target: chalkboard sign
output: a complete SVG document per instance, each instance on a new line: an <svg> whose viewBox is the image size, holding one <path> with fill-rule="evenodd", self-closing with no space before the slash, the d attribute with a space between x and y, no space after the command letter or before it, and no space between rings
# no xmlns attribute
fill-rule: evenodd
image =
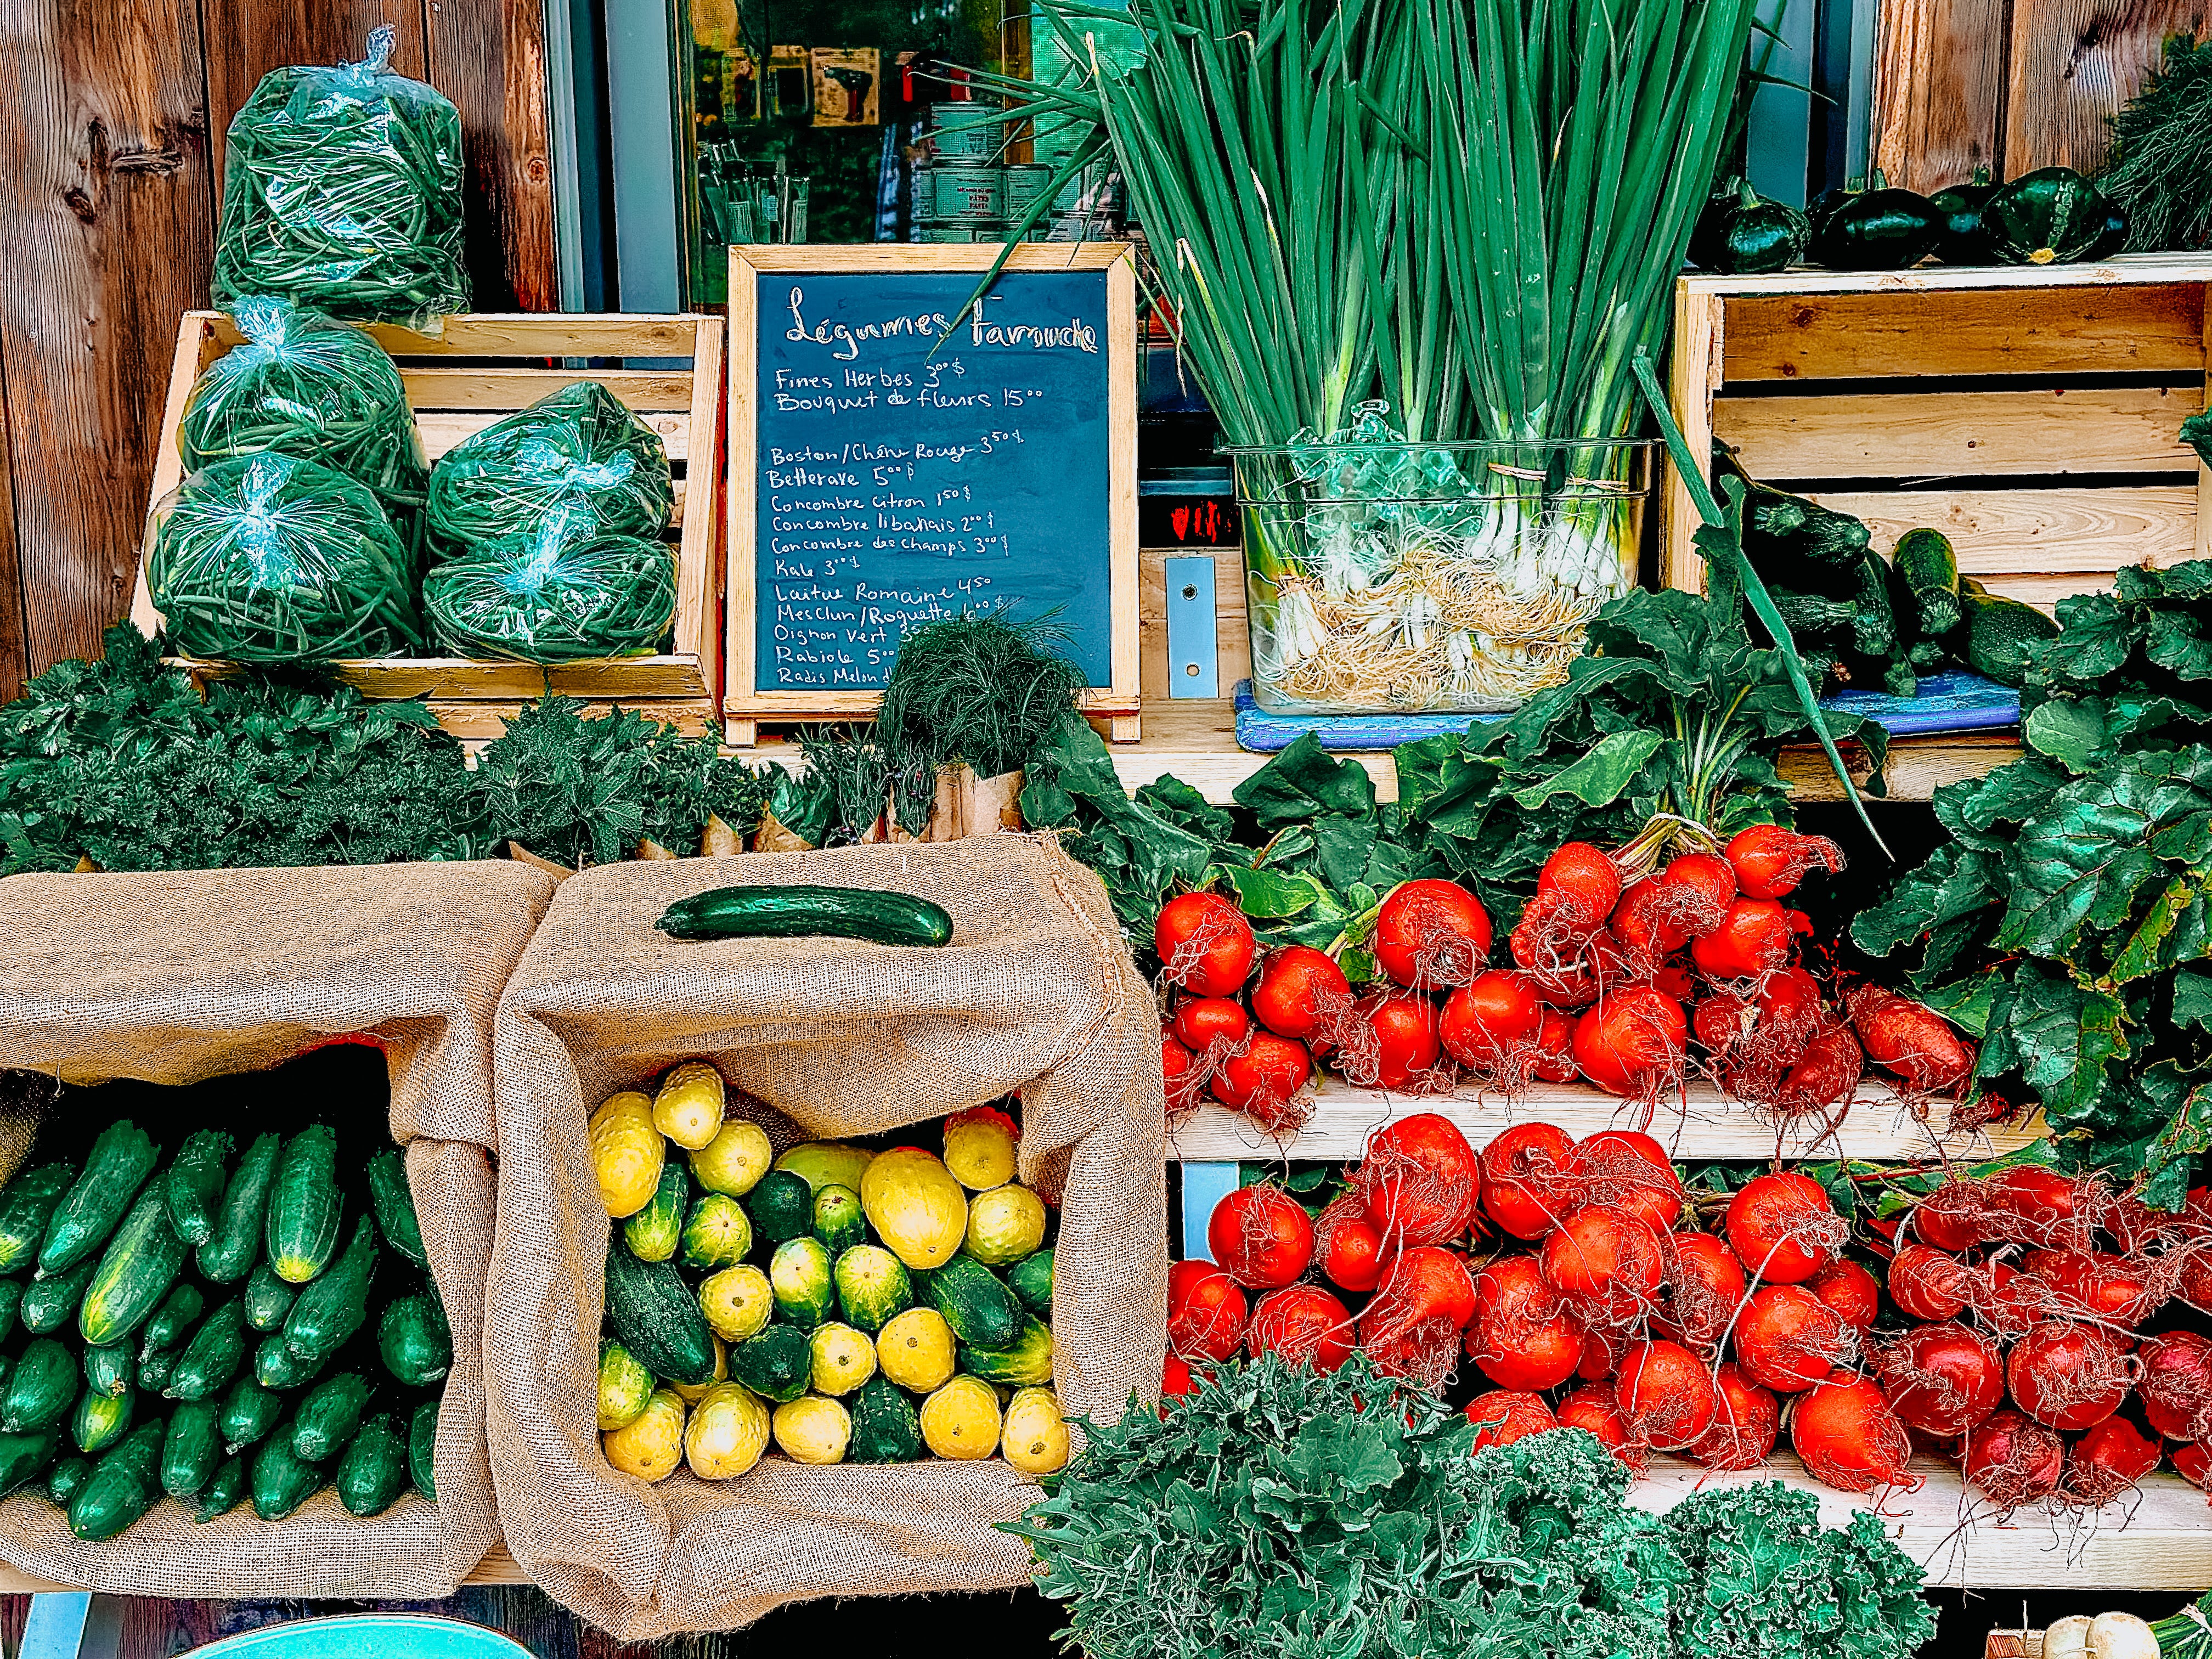
<svg viewBox="0 0 2212 1659"><path fill-rule="evenodd" d="M1126 244L1021 245L981 301L966 303L1000 249L977 244L734 246L730 283L729 633L725 708L732 743L750 743L761 720L841 719L872 712L904 634L946 616L1003 607L1021 618L1050 615L1090 687L1085 706L1115 716L1116 737L1133 737L1138 694L1134 278Z"/></svg>

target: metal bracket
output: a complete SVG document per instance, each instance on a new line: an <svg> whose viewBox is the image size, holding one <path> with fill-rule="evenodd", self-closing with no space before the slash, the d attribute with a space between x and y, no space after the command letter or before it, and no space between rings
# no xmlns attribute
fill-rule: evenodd
<svg viewBox="0 0 2212 1659"><path fill-rule="evenodd" d="M1210 555L1164 558L1169 667L1169 696L1174 699L1215 699L1219 698L1215 561Z"/></svg>
<svg viewBox="0 0 2212 1659"><path fill-rule="evenodd" d="M119 1597L79 1592L52 1592L33 1595L17 1659L115 1659L119 1645L123 1602Z"/></svg>
<svg viewBox="0 0 2212 1659"><path fill-rule="evenodd" d="M1212 1261L1206 1229L1215 1206L1239 1186L1242 1167L1236 1162L1184 1162L1181 1163L1182 1255L1183 1259Z"/></svg>

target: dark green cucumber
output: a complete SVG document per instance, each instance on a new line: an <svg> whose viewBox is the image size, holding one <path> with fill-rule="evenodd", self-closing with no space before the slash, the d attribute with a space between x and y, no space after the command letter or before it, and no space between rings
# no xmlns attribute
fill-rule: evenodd
<svg viewBox="0 0 2212 1659"><path fill-rule="evenodd" d="M1899 635L1889 590L1890 573L1888 563L1870 550L1863 555L1857 571L1851 627L1851 645L1860 654L1875 658L1887 657L1897 646Z"/></svg>
<svg viewBox="0 0 2212 1659"><path fill-rule="evenodd" d="M163 1301L142 1331L139 1351L142 1361L164 1351L173 1350L183 1342L205 1310L205 1299L199 1289L189 1283L178 1285Z"/></svg>
<svg viewBox="0 0 2212 1659"><path fill-rule="evenodd" d="M144 1516L162 1496L158 1476L167 1425L159 1418L137 1426L95 1464L92 1473L71 1498L69 1509L70 1527L77 1538L97 1542L119 1534Z"/></svg>
<svg viewBox="0 0 2212 1659"><path fill-rule="evenodd" d="M656 1376L690 1387L711 1382L716 1370L714 1342L696 1294L672 1264L641 1262L617 1240L610 1247L605 1268L605 1306L618 1340Z"/></svg>
<svg viewBox="0 0 2212 1659"><path fill-rule="evenodd" d="M179 1406L171 1416L166 1435L160 1468L161 1485L168 1495L181 1499L194 1497L204 1489L224 1455L218 1405L209 1400Z"/></svg>
<svg viewBox="0 0 2212 1659"><path fill-rule="evenodd" d="M336 1173L337 1137L326 1125L313 1125L286 1144L270 1186L264 1237L268 1261L280 1278L295 1286L307 1284L324 1270L337 1249L342 1224L342 1200Z"/></svg>
<svg viewBox="0 0 2212 1659"><path fill-rule="evenodd" d="M143 1389L158 1393L165 1393L179 1357L179 1351L168 1348L149 1355L139 1362L136 1376L137 1385Z"/></svg>
<svg viewBox="0 0 2212 1659"><path fill-rule="evenodd" d="M189 1402L212 1399L231 1383L244 1365L249 1338L241 1302L233 1299L215 1310L194 1333L168 1372L164 1391L169 1398Z"/></svg>
<svg viewBox="0 0 2212 1659"><path fill-rule="evenodd" d="M0 1279L0 1341L3 1341L13 1331L17 1322L26 1282L18 1279Z"/></svg>
<svg viewBox="0 0 2212 1659"><path fill-rule="evenodd" d="M251 1476L251 1497L255 1513L264 1522L280 1521L296 1510L324 1485L325 1478L323 1469L298 1457L293 1449L289 1427L268 1436L255 1453Z"/></svg>
<svg viewBox="0 0 2212 1659"><path fill-rule="evenodd" d="M902 1389L878 1373L859 1389L848 1406L851 1425L848 1453L851 1461L860 1463L892 1463L915 1462L926 1455L915 1408Z"/></svg>
<svg viewBox="0 0 2212 1659"><path fill-rule="evenodd" d="M382 1413L362 1424L346 1449L332 1480L343 1504L352 1515L364 1519L380 1513L396 1501L409 1484L407 1439L395 1416Z"/></svg>
<svg viewBox="0 0 2212 1659"><path fill-rule="evenodd" d="M285 1318L282 1332L286 1344L301 1360L318 1364L328 1358L366 1322L369 1293L378 1255L374 1228L368 1216L358 1219L353 1237L336 1263L298 1294Z"/></svg>
<svg viewBox="0 0 2212 1659"><path fill-rule="evenodd" d="M2008 598L1983 594L1962 594L1964 652L1968 665L1977 672L2016 690L2024 684L2031 662L2030 647L2058 635L2058 625L2036 608Z"/></svg>
<svg viewBox="0 0 2212 1659"><path fill-rule="evenodd" d="M78 1310L78 1331L87 1343L97 1346L122 1343L151 1315L174 1285L185 1261L189 1249L171 1222L164 1194L151 1183L141 1194L101 1256Z"/></svg>
<svg viewBox="0 0 2212 1659"><path fill-rule="evenodd" d="M249 1476L244 1457L233 1454L221 1462L190 1506L192 1517L198 1524L210 1522L236 1507L245 1496Z"/></svg>
<svg viewBox="0 0 2212 1659"><path fill-rule="evenodd" d="M970 1256L957 1255L938 1268L912 1274L921 1298L941 1314L962 1345L988 1352L1002 1351L1012 1346L1023 1327L1023 1313L1014 1296L986 1265Z"/></svg>
<svg viewBox="0 0 2212 1659"><path fill-rule="evenodd" d="M281 1329L298 1294L297 1289L280 1278L268 1261L258 1262L248 1277L242 1301L246 1322L253 1329L267 1333Z"/></svg>
<svg viewBox="0 0 2212 1659"><path fill-rule="evenodd" d="M58 1431L51 1427L41 1431L20 1434L0 1434L0 1498L9 1495L39 1479L51 1466L61 1443Z"/></svg>
<svg viewBox="0 0 2212 1659"><path fill-rule="evenodd" d="M254 1377L265 1388L281 1391L296 1389L313 1380L323 1369L327 1360L301 1356L287 1345L280 1333L266 1336L254 1355Z"/></svg>
<svg viewBox="0 0 2212 1659"><path fill-rule="evenodd" d="M1006 1281L1018 1299L1032 1312L1049 1316L1054 1285L1054 1250L1048 1246L1016 1262L1006 1270Z"/></svg>
<svg viewBox="0 0 2212 1659"><path fill-rule="evenodd" d="M370 1384L360 1373L347 1370L319 1383L302 1398L292 1424L294 1453L301 1458L316 1463L325 1462L340 1453L350 1442L358 1430L371 1395Z"/></svg>
<svg viewBox="0 0 2212 1659"><path fill-rule="evenodd" d="M127 1120L112 1124L95 1141L83 1169L52 1214L43 1237L38 1260L40 1272L50 1275L65 1273L95 1255L128 1210L158 1161L155 1144L146 1133Z"/></svg>
<svg viewBox="0 0 2212 1659"><path fill-rule="evenodd" d="M212 1234L198 1249L195 1261L202 1275L215 1284L230 1284L246 1277L258 1259L263 1236L268 1193L281 1150L281 1138L272 1133L258 1137L240 1160L228 1185Z"/></svg>
<svg viewBox="0 0 2212 1659"><path fill-rule="evenodd" d="M0 1273L13 1274L25 1271L34 1263L47 1226L53 1213L74 1182L76 1171L68 1164L51 1164L20 1174L0 1190Z"/></svg>
<svg viewBox="0 0 2212 1659"><path fill-rule="evenodd" d="M408 1449L408 1470L410 1480L418 1492L433 1502L436 1500L434 1457L441 1402L434 1399L422 1402L415 1410L410 1421Z"/></svg>
<svg viewBox="0 0 2212 1659"><path fill-rule="evenodd" d="M283 1406L282 1396L259 1385L251 1376L240 1376L221 1404L220 1425L227 1449L234 1454L260 1441L274 1427L283 1414Z"/></svg>
<svg viewBox="0 0 2212 1659"><path fill-rule="evenodd" d="M82 1364L85 1383L89 1390L118 1399L130 1390L136 1378L136 1363L130 1349L122 1344L112 1346L88 1348L83 1352Z"/></svg>
<svg viewBox="0 0 2212 1659"><path fill-rule="evenodd" d="M684 940L755 938L842 937L896 946L935 947L949 945L954 930L951 916L941 906L912 895L866 889L804 884L778 886L733 886L714 889L676 902L665 910L655 926L673 938Z"/></svg>
<svg viewBox="0 0 2212 1659"><path fill-rule="evenodd" d="M1962 618L1959 584L1959 568L1954 550L1946 537L1932 528L1912 529L1899 538L1893 550L1893 563L1911 600L1919 635L1930 638L1951 632Z"/></svg>
<svg viewBox="0 0 2212 1659"><path fill-rule="evenodd" d="M80 1397L71 1419L72 1437L79 1451L94 1456L117 1443L129 1429L136 1413L137 1390L128 1388L121 1396L111 1396L88 1388Z"/></svg>
<svg viewBox="0 0 2212 1659"><path fill-rule="evenodd" d="M91 1461L80 1455L73 1455L55 1463L47 1474L46 1487L48 1500L58 1507L66 1510L75 1494L94 1471ZM59 1435L58 1431L47 1431L52 1435L58 1449Z"/></svg>
<svg viewBox="0 0 2212 1659"><path fill-rule="evenodd" d="M190 1136L163 1176L163 1192L173 1225L187 1246L198 1247L212 1237L226 1190L225 1164L234 1148L231 1137L216 1130L203 1129Z"/></svg>
<svg viewBox="0 0 2212 1659"><path fill-rule="evenodd" d="M386 1367L399 1382L409 1386L427 1386L445 1377L453 1358L451 1330L441 1304L433 1290L398 1299L386 1308L380 1322L379 1346ZM696 1380L709 1380L712 1371L711 1350L707 1375Z"/></svg>
<svg viewBox="0 0 2212 1659"><path fill-rule="evenodd" d="M419 1269L428 1269L428 1262L406 1171L404 1152L392 1148L378 1153L368 1164L368 1182L372 1208L379 1231L392 1250Z"/></svg>
<svg viewBox="0 0 2212 1659"><path fill-rule="evenodd" d="M79 1306L100 1264L96 1257L80 1261L75 1267L57 1275L34 1277L27 1285L19 1306L19 1318L25 1330L34 1335L49 1335L63 1331L74 1322Z"/></svg>

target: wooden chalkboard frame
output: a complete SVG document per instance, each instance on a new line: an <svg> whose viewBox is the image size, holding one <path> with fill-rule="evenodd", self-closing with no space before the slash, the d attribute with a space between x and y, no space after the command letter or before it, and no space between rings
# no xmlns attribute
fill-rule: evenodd
<svg viewBox="0 0 2212 1659"><path fill-rule="evenodd" d="M985 272L1002 252L997 244L745 245L731 248L728 297L729 435L726 467L726 736L733 747L752 747L762 723L865 719L880 705L879 690L761 692L757 686L757 481L758 475L757 277L772 273ZM1005 268L1016 272L1104 270L1107 280L1107 350L1109 386L1109 683L1080 694L1085 712L1109 719L1114 742L1136 742L1139 737L1139 561L1137 507L1135 281L1132 247L1122 242L1016 244Z"/></svg>

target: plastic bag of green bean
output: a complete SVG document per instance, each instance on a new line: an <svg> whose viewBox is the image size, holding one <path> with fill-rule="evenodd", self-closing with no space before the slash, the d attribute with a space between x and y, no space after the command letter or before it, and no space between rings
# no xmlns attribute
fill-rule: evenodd
<svg viewBox="0 0 2212 1659"><path fill-rule="evenodd" d="M156 507L149 520L146 569L149 592L173 646L195 658L258 664L418 653L425 641L409 557L375 498L364 486L319 463L277 453L222 459L190 476Z"/></svg>
<svg viewBox="0 0 2212 1659"><path fill-rule="evenodd" d="M261 79L228 129L219 235L211 280L214 302L228 311L249 294L282 295L343 319L393 321L422 331L470 307L471 286L463 259L463 135L456 106L434 88L386 69L396 32L387 24L370 33L366 59L337 67L299 66L274 69Z"/></svg>
<svg viewBox="0 0 2212 1659"><path fill-rule="evenodd" d="M579 380L494 423L453 447L433 469L426 514L434 559L451 556L477 544L530 532L556 516L566 516L575 537L596 532L651 538L660 535L672 514L673 493L665 444L600 382Z"/></svg>
<svg viewBox="0 0 2212 1659"><path fill-rule="evenodd" d="M535 531L479 544L433 568L424 582L424 605L439 643L459 656L510 659L544 664L653 653L672 621L675 607L674 556L666 545L633 536L598 531L585 513L564 510Z"/></svg>

